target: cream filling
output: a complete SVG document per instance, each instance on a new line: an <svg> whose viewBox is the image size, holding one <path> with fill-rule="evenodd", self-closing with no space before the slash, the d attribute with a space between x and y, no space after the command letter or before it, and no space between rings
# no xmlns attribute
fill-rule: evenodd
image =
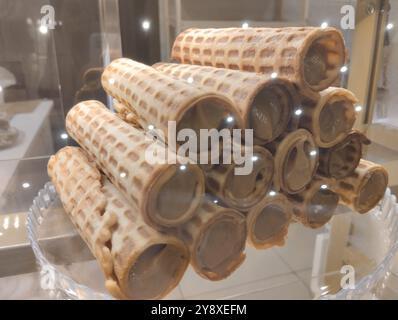
<svg viewBox="0 0 398 320"><path fill-rule="evenodd" d="M287 217L283 209L276 205L273 204L266 206L256 218L253 227L253 231L256 239L262 242L269 240L276 236L280 234L286 225L287 221L286 217Z"/></svg>
<svg viewBox="0 0 398 320"><path fill-rule="evenodd" d="M170 288L174 284L184 267L187 259L177 247L169 244L155 244L146 249L139 257L129 271L128 282L128 288L130 295L133 299L153 299L161 295Z"/></svg>
<svg viewBox="0 0 398 320"><path fill-rule="evenodd" d="M273 140L283 132L286 127L289 120L290 111L293 109L292 100L287 91L280 85L273 85L261 90L254 99L250 109L249 123L249 127L253 129L254 137L267 142Z"/></svg>

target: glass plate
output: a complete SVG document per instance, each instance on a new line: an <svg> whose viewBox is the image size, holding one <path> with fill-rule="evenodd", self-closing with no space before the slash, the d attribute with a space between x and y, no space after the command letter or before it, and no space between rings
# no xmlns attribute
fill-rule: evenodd
<svg viewBox="0 0 398 320"><path fill-rule="evenodd" d="M104 287L104 278L100 269L91 253L69 219L63 208L54 186L50 183L46 183L43 189L39 191L38 195L34 200L28 214L28 236L33 250L40 268L41 281L40 284L43 290L51 290L51 295L61 298L78 299L112 299Z"/></svg>
<svg viewBox="0 0 398 320"><path fill-rule="evenodd" d="M166 298L171 299L312 299L357 299L382 298L386 279L398 249L398 207L395 196L388 189L381 203L370 212L362 216L344 207L338 207L335 219L349 223L349 227L346 235L338 235L339 239L343 236L347 237L346 245L337 246L333 239L338 228L331 223L322 228L316 230L305 228L296 222L291 225L285 246L266 250L246 249L246 260L240 268L226 280L211 282L198 277L190 267L178 287ZM71 299L112 299L104 287L104 278L98 265L86 245L77 232L63 209L54 187L51 183L47 183L34 200L28 214L28 236L41 271L41 288L49 291L53 297ZM336 288L343 275L341 264L351 264L355 270L355 282L354 287L344 289ZM333 268L333 263L325 263L331 259L340 259L344 262ZM335 249L329 249L332 242Z"/></svg>

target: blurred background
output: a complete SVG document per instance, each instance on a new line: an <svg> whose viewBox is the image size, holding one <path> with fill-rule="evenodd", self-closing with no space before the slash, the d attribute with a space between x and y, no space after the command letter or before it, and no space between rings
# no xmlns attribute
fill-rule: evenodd
<svg viewBox="0 0 398 320"><path fill-rule="evenodd" d="M67 112L77 101L96 99L108 104L108 99L100 84L100 77L104 66L114 59L123 56L148 64L168 60L171 46L177 34L188 27L219 27L327 26L340 27L343 6L350 5L355 9L355 29L342 30L350 56L348 63L341 71L341 85L353 91L360 101L359 115L356 127L366 132L373 142L366 150L366 158L384 165L389 170L391 191L398 192L398 72L398 1L381 0L144 0L0 0L0 298L16 297L29 298L42 297L35 278L30 277L36 270L35 260L28 243L25 229L26 215L33 198L48 180L46 167L49 156L64 146L73 143L65 132L64 121ZM297 281L303 284L304 297L311 297L308 274L311 275L312 264L296 269L287 261L289 273L297 275ZM319 233L313 232L303 250L308 250L309 261L313 261L315 237ZM40 22L48 16L54 26L43 26ZM281 259L294 253L285 254L286 248L275 255ZM393 281L398 285L398 276ZM398 275L398 265L394 273Z"/></svg>

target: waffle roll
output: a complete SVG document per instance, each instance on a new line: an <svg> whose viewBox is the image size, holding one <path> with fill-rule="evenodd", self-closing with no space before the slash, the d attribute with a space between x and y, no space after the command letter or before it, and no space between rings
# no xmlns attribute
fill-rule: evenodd
<svg viewBox="0 0 398 320"><path fill-rule="evenodd" d="M199 130L204 129L243 128L243 122L232 102L224 96L218 94L203 87L199 88L191 85L185 81L168 76L149 66L124 58L115 60L107 66L102 76L102 85L108 94L122 103L133 112L138 115L138 120L143 129L152 126L163 131L166 138L168 137L168 121L176 121L176 131L180 133L180 129L192 129L200 137Z"/></svg>
<svg viewBox="0 0 398 320"><path fill-rule="evenodd" d="M236 164L224 164L216 165L205 174L206 178L206 185L208 190L219 198L228 206L240 211L247 211L261 200L267 193L272 183L274 168L274 160L272 154L265 148L258 146L254 146L253 151L253 155L251 159L253 166L251 172L246 175L237 175L235 171Z"/></svg>
<svg viewBox="0 0 398 320"><path fill-rule="evenodd" d="M102 103L93 100L76 104L68 113L66 119L66 128L70 136L74 139L93 157L100 168L123 195L136 206L142 214L145 222L152 227L160 229L167 227L174 227L183 223L192 218L201 202L204 191L204 177L202 172L196 164L187 163L185 159L178 157L158 141L148 138L143 131L137 129L125 122L107 109ZM148 161L145 154L148 150L152 150L153 158ZM167 159L176 159L176 164L169 164ZM184 166L179 164L186 162Z"/></svg>
<svg viewBox="0 0 398 320"><path fill-rule="evenodd" d="M319 228L326 224L332 217L339 202L339 195L332 191L330 187L332 184L332 180L324 177L315 176L311 183L307 186L305 190L297 194L287 195L292 204L294 217L305 226L312 228Z"/></svg>
<svg viewBox="0 0 398 320"><path fill-rule="evenodd" d="M344 65L346 58L345 44L341 32L334 28L300 27L291 27L289 28L236 28L202 29L191 28L179 34L174 43L171 54L173 59L180 63L201 65L255 72L270 75L275 72L279 76L293 81L298 87L302 95L317 99L317 92L324 90L339 79L340 68Z"/></svg>
<svg viewBox="0 0 398 320"><path fill-rule="evenodd" d="M319 162L318 173L324 176L339 179L341 179L353 173L356 167L357 167L362 156L362 144L369 145L370 141L365 135L358 131L354 130L348 134L348 136L343 140L330 148L319 148Z"/></svg>
<svg viewBox="0 0 398 320"><path fill-rule="evenodd" d="M289 226L292 218L292 206L286 196L280 193L276 193L275 195L268 195L248 212L247 217L247 223L248 235L247 240L248 244L258 249L266 249L275 246L283 246L287 235Z"/></svg>
<svg viewBox="0 0 398 320"><path fill-rule="evenodd" d="M220 94L225 95L234 102L244 122L245 128L253 129L255 143L260 144L265 144L275 139L286 129L294 109L298 104L298 94L292 83L286 79L273 79L264 75L260 75L255 73L237 71L206 66L201 66L184 64L162 63L157 63L152 67L166 74L191 83L203 86Z"/></svg>
<svg viewBox="0 0 398 320"><path fill-rule="evenodd" d="M128 202L106 177L101 175L94 162L88 159L83 150L77 147L65 147L50 158L48 165L48 173L57 190L66 211L71 220L99 263L105 275L105 286L114 297L128 299L151 299L162 298L178 284L184 273L189 263L189 252L187 246L180 240L175 237L161 233L150 227L145 223L137 207Z"/></svg>
<svg viewBox="0 0 398 320"><path fill-rule="evenodd" d="M191 265L198 275L206 279L214 281L225 279L237 269L245 259L244 252L247 234L246 223L245 217L237 211L232 209L219 206L206 199L198 210L198 214L178 230L180 236L186 243L190 249L191 257Z"/></svg>
<svg viewBox="0 0 398 320"><path fill-rule="evenodd" d="M366 213L376 206L383 197L388 185L388 173L382 166L366 160L361 159L358 166L352 174L342 179L337 180L331 187L333 191L340 195L340 203L341 203L360 213Z"/></svg>
<svg viewBox="0 0 398 320"><path fill-rule="evenodd" d="M316 142L319 147L326 148L331 147L345 139L352 129L353 126L356 119L356 115L354 105L357 101L356 97L350 91L343 88L330 87L320 93L320 99L316 102L309 102L303 103L303 114L300 118L300 127L306 128L308 130L312 133Z"/></svg>
<svg viewBox="0 0 398 320"><path fill-rule="evenodd" d="M274 164L275 162L273 183L276 190L291 194L298 193L304 190L305 186L310 183L316 172L318 164L318 149L310 132L304 129L299 129L297 130L281 136L281 137L267 145L267 148L271 151L274 156Z"/></svg>

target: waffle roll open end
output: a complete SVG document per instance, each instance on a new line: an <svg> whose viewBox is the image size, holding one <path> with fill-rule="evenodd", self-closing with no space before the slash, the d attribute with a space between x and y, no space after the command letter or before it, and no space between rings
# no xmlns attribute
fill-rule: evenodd
<svg viewBox="0 0 398 320"><path fill-rule="evenodd" d="M292 207L290 202L282 193L278 193L275 195L266 197L249 211L247 215L247 220L248 236L247 240L250 245L258 249L266 249L275 246L283 246L288 232L288 228L291 222L292 216Z"/></svg>
<svg viewBox="0 0 398 320"><path fill-rule="evenodd" d="M358 165L362 156L362 144L369 145L370 141L365 135L358 131L353 131L348 134L346 138L337 144L329 148L320 148L318 173L324 176L339 179L341 179L353 173Z"/></svg>
<svg viewBox="0 0 398 320"><path fill-rule="evenodd" d="M66 118L66 125L67 131L95 160L98 166L127 199L139 208L146 223L155 228L160 229L177 226L191 219L202 200L204 192L204 176L200 168L196 164L188 163L182 167L180 163L188 161L177 156L176 164L167 163L167 159L175 159L176 155L160 142L147 137L144 131L135 128L122 120L107 109L102 103L93 100L79 103L70 110ZM151 161L148 161L146 154L151 149Z"/></svg>
<svg viewBox="0 0 398 320"><path fill-rule="evenodd" d="M366 213L376 206L383 197L388 185L388 173L382 166L366 160L361 159L358 166L352 174L342 179L336 180L332 185L332 190L338 194L339 194L341 203L360 213Z"/></svg>
<svg viewBox="0 0 398 320"><path fill-rule="evenodd" d="M310 182L314 176L317 170L319 153L313 137L310 132L304 129L299 129L285 135L277 140L267 145L268 147L274 155L275 168L274 171L274 181L273 181L275 189L291 194L297 193L303 190Z"/></svg>
<svg viewBox="0 0 398 320"><path fill-rule="evenodd" d="M316 176L306 188L305 190L297 194L287 195L288 199L292 202L294 217L305 226L312 228L320 228L330 221L339 202L339 195L332 191L330 188L333 182L332 180L324 177Z"/></svg>
<svg viewBox="0 0 398 320"><path fill-rule="evenodd" d="M247 233L245 217L240 213L232 209L219 206L206 199L198 210L199 211L194 218L181 227L179 231L182 239L188 244L191 254L191 264L197 274L204 278L212 281L216 281L224 279L233 273L243 262L245 258L244 252Z"/></svg>
<svg viewBox="0 0 398 320"><path fill-rule="evenodd" d="M189 263L189 252L187 246L180 240L175 237L161 233L147 225L142 218L138 208L127 201L108 179L103 176L95 165L79 147L65 147L50 158L48 165L48 173L55 186L65 210L94 255L103 271L105 276L105 286L115 298L132 299L155 299L164 297L179 283Z"/></svg>
<svg viewBox="0 0 398 320"><path fill-rule="evenodd" d="M205 65L209 66L261 73L269 75L275 73L281 77L286 78L296 83L302 95L316 99L318 92L324 90L339 79L340 69L346 61L346 51L343 37L341 32L334 28L300 27L290 27L286 28L233 28L203 29L191 28L184 31L178 35L173 45L171 56L175 61L185 64Z"/></svg>
<svg viewBox="0 0 398 320"><path fill-rule="evenodd" d="M300 126L307 129L313 134L315 141L319 147L328 148L333 146L345 139L352 129L356 119L356 114L354 104L358 101L352 92L343 88L329 87L320 93L320 99L316 102L310 102L307 104L303 103L304 113L300 119Z"/></svg>
<svg viewBox="0 0 398 320"><path fill-rule="evenodd" d="M224 164L216 165L205 174L206 178L206 185L209 191L221 199L224 203L233 208L240 211L247 211L252 207L263 199L271 186L274 172L274 160L272 154L265 148L258 146L254 146L252 158L247 161L252 161L253 168L249 174L241 175L237 175L235 171L237 164Z"/></svg>

